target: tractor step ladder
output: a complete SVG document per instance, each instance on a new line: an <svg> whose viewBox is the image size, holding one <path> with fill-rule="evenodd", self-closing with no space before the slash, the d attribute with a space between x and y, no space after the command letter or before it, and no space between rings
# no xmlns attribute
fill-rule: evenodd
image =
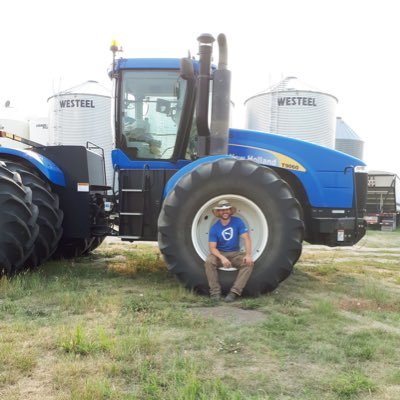
<svg viewBox="0 0 400 400"><path fill-rule="evenodd" d="M129 187L120 189L120 225L119 230L121 239L132 240L140 240L143 236L144 215L144 211L146 199L146 194L148 193L147 172L146 167L143 171L143 175L139 187Z"/></svg>

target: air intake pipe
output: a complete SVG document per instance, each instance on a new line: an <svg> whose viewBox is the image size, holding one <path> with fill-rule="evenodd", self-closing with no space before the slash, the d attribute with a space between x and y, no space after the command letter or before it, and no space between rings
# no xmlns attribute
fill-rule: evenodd
<svg viewBox="0 0 400 400"><path fill-rule="evenodd" d="M231 73L227 68L227 42L224 34L218 35L219 55L219 62L218 67L211 77L211 67L212 45L215 40L213 36L209 34L203 34L198 37L199 45L199 64L198 87L198 96L196 110L196 124L198 132L198 156L222 154L227 154L228 148L229 115L230 111L230 93ZM208 116L210 93L210 81L213 80L211 127L210 129L208 123Z"/></svg>
<svg viewBox="0 0 400 400"><path fill-rule="evenodd" d="M231 72L227 68L227 43L225 34L221 34L217 37L219 48L219 60L218 69L214 72L213 77L212 107L211 124L210 149L209 154L227 154L228 150L229 129L230 103Z"/></svg>

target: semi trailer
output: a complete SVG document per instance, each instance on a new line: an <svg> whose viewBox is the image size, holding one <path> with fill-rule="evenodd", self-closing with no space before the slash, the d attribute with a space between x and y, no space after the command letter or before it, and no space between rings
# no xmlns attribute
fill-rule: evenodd
<svg viewBox="0 0 400 400"><path fill-rule="evenodd" d="M383 171L368 171L368 186L365 218L368 228L386 230L395 230L400 224L400 178L394 173Z"/></svg>

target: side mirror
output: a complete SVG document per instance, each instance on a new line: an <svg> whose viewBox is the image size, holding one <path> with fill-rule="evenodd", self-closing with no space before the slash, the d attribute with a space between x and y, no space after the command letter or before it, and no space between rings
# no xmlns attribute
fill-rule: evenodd
<svg viewBox="0 0 400 400"><path fill-rule="evenodd" d="M180 76L185 80L189 80L194 79L195 75L194 74L193 61L189 58L182 58L180 61Z"/></svg>

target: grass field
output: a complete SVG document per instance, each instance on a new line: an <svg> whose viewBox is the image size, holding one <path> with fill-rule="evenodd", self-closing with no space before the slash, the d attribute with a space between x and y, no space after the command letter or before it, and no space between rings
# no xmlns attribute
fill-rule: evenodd
<svg viewBox="0 0 400 400"><path fill-rule="evenodd" d="M243 299L231 305L213 304L208 298L195 295L184 289L167 273L157 248L153 246L107 241L89 257L72 262L50 262L36 272L0 281L0 399L8 400L21 399L27 400L70 399L82 400L131 399L209 400L226 399L385 399L400 400L400 232L371 232L354 248L330 248L306 245L293 274L273 293L256 298Z"/></svg>

